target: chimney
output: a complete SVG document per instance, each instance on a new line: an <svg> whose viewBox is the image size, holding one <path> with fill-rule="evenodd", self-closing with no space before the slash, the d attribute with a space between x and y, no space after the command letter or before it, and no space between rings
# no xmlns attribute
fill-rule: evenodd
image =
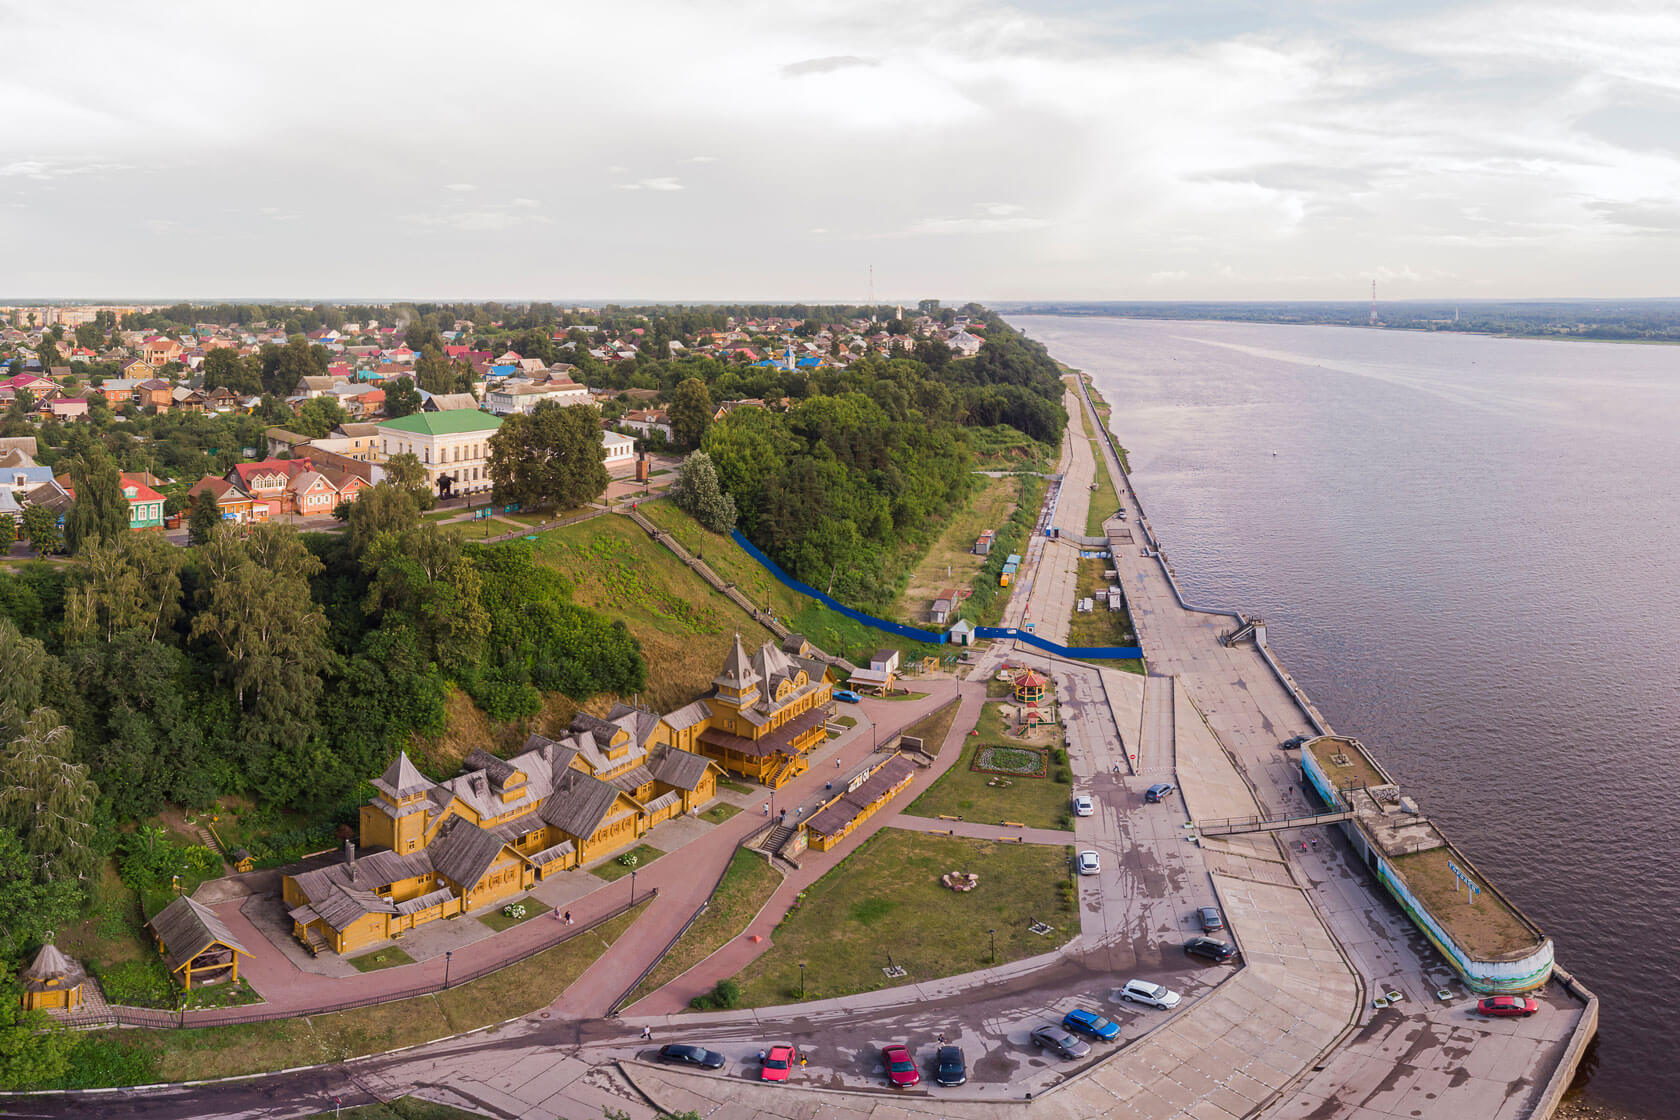
<svg viewBox="0 0 1680 1120"><path fill-rule="evenodd" d="M355 884L357 880L356 849L355 842L347 839L345 843L349 880L351 884Z"/></svg>

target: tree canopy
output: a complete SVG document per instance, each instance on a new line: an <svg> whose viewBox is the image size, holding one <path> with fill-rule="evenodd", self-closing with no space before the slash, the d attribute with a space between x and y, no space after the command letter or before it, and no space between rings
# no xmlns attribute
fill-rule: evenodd
<svg viewBox="0 0 1680 1120"><path fill-rule="evenodd" d="M564 405L544 400L530 414L516 413L507 417L489 441L489 472L494 484L493 497L497 503L516 502L525 507L552 505L562 509L578 508L600 497L611 481L605 466L598 409L590 405Z"/></svg>

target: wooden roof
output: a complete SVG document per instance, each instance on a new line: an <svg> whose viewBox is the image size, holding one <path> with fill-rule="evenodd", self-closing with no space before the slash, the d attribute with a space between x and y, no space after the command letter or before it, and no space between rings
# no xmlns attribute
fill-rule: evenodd
<svg viewBox="0 0 1680 1120"><path fill-rule="evenodd" d="M171 972L178 971L205 950L217 944L235 952L251 956L211 909L187 896L179 896L146 924L162 942L165 956Z"/></svg>

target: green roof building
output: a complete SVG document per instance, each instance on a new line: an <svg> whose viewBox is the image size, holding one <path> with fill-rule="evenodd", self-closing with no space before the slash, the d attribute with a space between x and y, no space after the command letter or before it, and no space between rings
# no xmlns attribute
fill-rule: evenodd
<svg viewBox="0 0 1680 1120"><path fill-rule="evenodd" d="M437 489L440 496L487 493L492 486L487 469L488 441L501 424L501 418L481 411L462 409L437 412L422 412L398 419L381 421L378 425L380 452L384 458L406 453L415 455L426 470L429 483Z"/></svg>

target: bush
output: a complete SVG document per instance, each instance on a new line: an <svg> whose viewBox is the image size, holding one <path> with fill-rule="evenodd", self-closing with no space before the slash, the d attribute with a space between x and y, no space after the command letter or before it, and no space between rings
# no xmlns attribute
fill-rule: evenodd
<svg viewBox="0 0 1680 1120"><path fill-rule="evenodd" d="M733 1009L738 1005L741 997L741 986L732 979L719 980L711 992L691 999L691 1006L698 1010L719 1009Z"/></svg>
<svg viewBox="0 0 1680 1120"><path fill-rule="evenodd" d="M161 966L156 961L125 961L104 970L98 978L108 1003L140 1007L170 1008L174 1006L175 988Z"/></svg>

